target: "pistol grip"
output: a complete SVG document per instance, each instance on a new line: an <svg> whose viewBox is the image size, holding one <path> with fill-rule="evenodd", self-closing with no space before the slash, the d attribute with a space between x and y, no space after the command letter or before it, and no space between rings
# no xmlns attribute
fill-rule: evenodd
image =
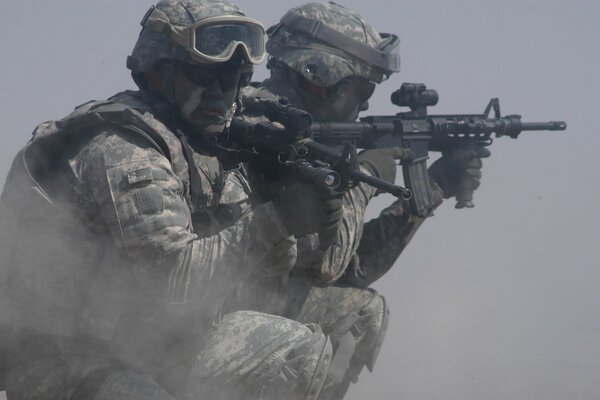
<svg viewBox="0 0 600 400"><path fill-rule="evenodd" d="M459 209L466 208L474 208L473 197L474 190L472 184L471 180L466 177L460 182L457 192L456 197L457 202L456 203L455 208Z"/></svg>

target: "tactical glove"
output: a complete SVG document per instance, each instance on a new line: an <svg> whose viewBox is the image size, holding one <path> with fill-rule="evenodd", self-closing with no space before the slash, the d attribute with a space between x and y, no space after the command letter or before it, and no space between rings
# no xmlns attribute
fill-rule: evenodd
<svg viewBox="0 0 600 400"><path fill-rule="evenodd" d="M474 206L472 201L473 193L480 185L482 163L481 159L486 158L490 156L490 151L484 147L474 146L456 148L442 153L442 157L434 162L429 169L430 175L442 190L444 194L444 198L456 197L457 201L456 209L465 207L470 208Z"/></svg>
<svg viewBox="0 0 600 400"><path fill-rule="evenodd" d="M369 170L374 175L379 178L391 183L395 183L396 171L396 160L405 161L411 161L415 158L415 154L410 150L399 147L392 147L388 148L381 148L362 151L358 156L359 163Z"/></svg>
<svg viewBox="0 0 600 400"><path fill-rule="evenodd" d="M293 182L278 193L275 199L275 203L278 208L283 221L288 231L296 236L301 236L318 232L320 248L325 249L335 240L342 217L343 193L315 187L315 186L299 182Z"/></svg>
<svg viewBox="0 0 600 400"><path fill-rule="evenodd" d="M282 190L283 186L282 180L275 177L265 175L265 172L256 167L251 164L248 164L247 176L252 192L252 197L255 202L260 203L268 202L274 200L278 192Z"/></svg>

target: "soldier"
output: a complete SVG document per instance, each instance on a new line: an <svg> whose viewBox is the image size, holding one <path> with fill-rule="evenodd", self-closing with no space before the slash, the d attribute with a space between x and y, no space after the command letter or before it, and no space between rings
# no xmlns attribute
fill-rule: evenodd
<svg viewBox="0 0 600 400"><path fill-rule="evenodd" d="M331 359L332 345L317 324L305 324L253 311L220 315L224 296L260 265L285 268L295 263L295 234L314 232L326 238L338 230L341 213L339 196L304 186L302 201L286 192L275 195L275 202L258 203L252 195L243 166L221 155L215 157L215 142L233 115L240 88L250 81L253 66L264 58L264 28L225 0L162 0L142 18L143 28L127 64L140 91L124 91L104 101L93 101L80 106L64 119L42 123L14 160L0 200L0 333L3 344L1 366L8 371L4 382L10 400L49 399L168 399L283 398L314 399L319 394Z"/></svg>
<svg viewBox="0 0 600 400"><path fill-rule="evenodd" d="M361 185L344 195L344 209L352 208L357 218L353 224L343 224L352 240L338 242L337 254L319 249L317 236L309 235L298 240L298 260L291 277L273 278L269 285L263 278L253 284L263 289L253 307L278 313L305 323L318 323L326 334L331 336L335 352L328 379L319 398L338 399L343 397L351 382L355 382L364 366L372 370L386 331L388 310L385 299L369 286L389 270L424 220L410 212L405 201L398 200L382 212L379 217L363 225L364 210L368 202L377 193L371 188ZM293 9L284 15L279 23L268 30L267 50L270 56L267 66L271 75L268 79L245 89L244 96L268 98L287 97L290 103L311 113L316 121L325 122L355 121L360 111L365 111L375 86L399 70L398 53L398 38L394 35L378 33L357 14L337 4L331 3L308 3ZM474 190L479 186L481 159L490 155L486 149L459 149L444 155L429 168L438 206L444 198L454 197L459 187L466 186ZM411 156L400 148L365 151L359 155L361 166L377 176L393 181L396 170L394 160ZM248 306L254 286L246 282L246 287L238 287L238 294ZM342 256L338 262L323 264L322 260ZM287 295L287 307L280 305ZM272 293L268 297L265 293L265 287Z"/></svg>

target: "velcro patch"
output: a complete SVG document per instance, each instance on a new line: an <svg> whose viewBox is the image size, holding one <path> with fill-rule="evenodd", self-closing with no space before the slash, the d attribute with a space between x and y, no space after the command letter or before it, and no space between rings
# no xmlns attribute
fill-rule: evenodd
<svg viewBox="0 0 600 400"><path fill-rule="evenodd" d="M136 191L135 194L136 205L140 214L154 214L162 212L164 208L164 203L162 193L160 189L152 187L146 187Z"/></svg>
<svg viewBox="0 0 600 400"><path fill-rule="evenodd" d="M141 183L148 183L152 182L153 178L153 173L151 168L147 167L143 168L137 170L131 171L127 173L127 178L129 185L133 185Z"/></svg>
<svg viewBox="0 0 600 400"><path fill-rule="evenodd" d="M138 184L148 184L155 180L161 181L165 181L169 179L169 175L166 171L158 169L153 169L149 167L145 167L137 170L131 171L127 173L127 180L130 186Z"/></svg>

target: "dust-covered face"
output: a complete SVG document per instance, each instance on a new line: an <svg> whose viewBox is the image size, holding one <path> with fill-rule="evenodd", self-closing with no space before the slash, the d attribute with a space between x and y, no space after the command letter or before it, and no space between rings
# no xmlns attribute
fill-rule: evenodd
<svg viewBox="0 0 600 400"><path fill-rule="evenodd" d="M235 111L235 105L240 85L248 82L252 72L252 67L241 57L235 56L225 63L201 64L195 64L177 63L175 73L174 100L180 111L181 117L204 134L220 134L231 119Z"/></svg>
<svg viewBox="0 0 600 400"><path fill-rule="evenodd" d="M354 121L358 116L359 112L368 109L368 100L374 92L375 84L361 77L350 77L342 80L335 85L328 87L322 87L301 78L299 83L298 94L302 98L304 107L313 117L317 121L323 122L326 121Z"/></svg>

